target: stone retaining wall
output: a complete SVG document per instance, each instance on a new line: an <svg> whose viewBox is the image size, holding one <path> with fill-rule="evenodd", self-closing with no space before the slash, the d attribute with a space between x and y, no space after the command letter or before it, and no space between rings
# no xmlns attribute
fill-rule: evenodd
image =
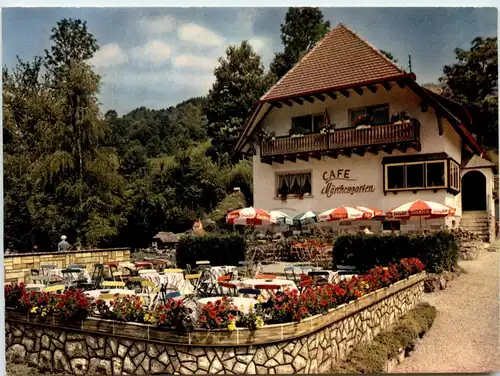
<svg viewBox="0 0 500 376"><path fill-rule="evenodd" d="M27 314L22 315L15 312L6 312L6 359L26 362L31 365L81 374L94 374L117 375L221 373L226 374L258 374L328 373L332 365L345 358L356 345L372 340L380 331L388 329L395 321L417 305L422 295L425 272L365 296L358 300L331 310L326 315L320 315L295 323L270 325L255 331L240 329L233 332L224 331L212 332L199 330L189 335L179 336L172 332L141 324L114 323L106 320L88 319L81 323L70 324Z"/></svg>
<svg viewBox="0 0 500 376"><path fill-rule="evenodd" d="M40 269L40 265L56 265L57 268L63 268L71 264L84 265L91 274L95 263L102 263L112 259L118 262L130 261L130 249L120 248L118 249L101 249L64 252L36 253L30 253L11 255L4 255L5 282L28 282L27 278L30 274L30 269Z"/></svg>

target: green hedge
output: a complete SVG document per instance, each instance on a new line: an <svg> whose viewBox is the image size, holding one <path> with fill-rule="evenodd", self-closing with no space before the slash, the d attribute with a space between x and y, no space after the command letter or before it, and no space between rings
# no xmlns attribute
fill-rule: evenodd
<svg viewBox="0 0 500 376"><path fill-rule="evenodd" d="M238 265L238 261L244 261L245 257L246 243L245 239L242 235L233 233L234 234L209 234L198 236L186 236L181 238L177 245L177 263L181 268L185 268L187 264L195 266L196 261L207 260L214 266L229 265Z"/></svg>
<svg viewBox="0 0 500 376"><path fill-rule="evenodd" d="M449 270L458 262L459 250L455 236L451 232L443 230L431 233L411 235L393 235L369 235L361 234L340 236L334 243L333 256L334 265L348 265L357 266L361 272L365 272L377 265L387 265L398 261L402 258L418 258L425 264L427 272L438 273Z"/></svg>
<svg viewBox="0 0 500 376"><path fill-rule="evenodd" d="M429 330L433 323L437 313L436 308L426 303L420 303L417 307L410 311L393 326L392 330L383 332L376 336L372 342L365 344L360 344L348 355L348 359L341 361L329 371L333 374L352 374L381 373L385 372L385 368L388 360L396 357L401 348L407 351L412 350L416 341L420 338Z"/></svg>

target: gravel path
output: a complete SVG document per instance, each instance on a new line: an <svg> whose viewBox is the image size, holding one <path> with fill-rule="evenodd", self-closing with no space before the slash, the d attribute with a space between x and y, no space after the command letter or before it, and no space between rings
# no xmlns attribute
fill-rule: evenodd
<svg viewBox="0 0 500 376"><path fill-rule="evenodd" d="M475 372L494 372L500 370L499 331L499 256L497 243L497 252L483 252L478 260L466 261L459 262L460 266L467 270L468 274L463 274L451 282L451 287L445 290L425 295L423 299L436 307L438 312L435 322L427 334L418 342L414 351L402 364L395 369L393 373L431 373L452 372L456 373Z"/></svg>

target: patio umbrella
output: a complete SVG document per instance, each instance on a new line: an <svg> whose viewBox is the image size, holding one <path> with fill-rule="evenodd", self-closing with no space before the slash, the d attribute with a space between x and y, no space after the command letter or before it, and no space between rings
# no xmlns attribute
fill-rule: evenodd
<svg viewBox="0 0 500 376"><path fill-rule="evenodd" d="M334 208L326 211L318 215L318 221L335 221L352 220L356 220L365 218L368 214L368 213L360 210L353 207L349 207L341 206L343 207Z"/></svg>
<svg viewBox="0 0 500 376"><path fill-rule="evenodd" d="M394 208L386 213L388 218L408 218L414 216L443 216L452 215L455 213L455 209L449 206L431 201L418 200L411 202L407 203Z"/></svg>
<svg viewBox="0 0 500 376"><path fill-rule="evenodd" d="M320 213L317 211L309 211L305 212L302 212L295 215L292 219L295 224L304 224L309 222L313 222L317 220L317 215Z"/></svg>
<svg viewBox="0 0 500 376"><path fill-rule="evenodd" d="M380 209L375 208L371 207L359 206L354 206L354 208L355 208L362 211L366 213L368 215L365 215L365 219L371 219L371 218L384 216L384 212Z"/></svg>
<svg viewBox="0 0 500 376"><path fill-rule="evenodd" d="M293 221L291 217L284 213L280 211L270 211L269 213L274 220L275 220L276 224L282 224L293 225Z"/></svg>
<svg viewBox="0 0 500 376"><path fill-rule="evenodd" d="M246 208L235 210L227 214L226 221L227 223L235 225L248 225L252 226L269 224L271 223L275 223L275 221L267 211L257 208L250 207Z"/></svg>

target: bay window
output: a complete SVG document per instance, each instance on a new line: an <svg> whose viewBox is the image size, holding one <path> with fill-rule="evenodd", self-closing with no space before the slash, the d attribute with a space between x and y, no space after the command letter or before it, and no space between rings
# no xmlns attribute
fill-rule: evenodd
<svg viewBox="0 0 500 376"><path fill-rule="evenodd" d="M390 157L384 158L383 162L384 170L384 192L431 190L446 189L455 193L460 192L460 169L458 163L444 153L412 156Z"/></svg>

